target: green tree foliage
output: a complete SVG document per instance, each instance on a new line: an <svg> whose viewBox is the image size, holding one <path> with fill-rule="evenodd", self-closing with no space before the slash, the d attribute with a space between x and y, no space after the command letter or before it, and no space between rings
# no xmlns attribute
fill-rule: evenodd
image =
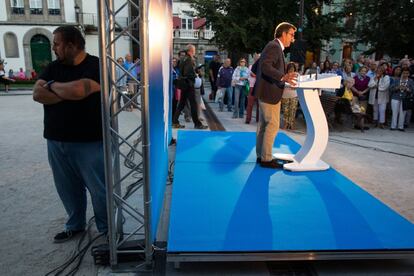
<svg viewBox="0 0 414 276"><path fill-rule="evenodd" d="M360 43L369 43L372 47L369 52L376 52L378 57L382 57L383 54L387 54L393 57L401 58L406 54L410 56L414 56L414 1L410 0L352 0L347 3L346 12L354 15L356 19L355 29L351 30Z"/></svg>
<svg viewBox="0 0 414 276"><path fill-rule="evenodd" d="M272 40L275 26L281 22L286 21L298 26L299 18L299 0L294 1L278 0L190 0L190 2L197 12L198 17L206 18L215 32L215 42L230 52L240 54L247 53L260 52L268 41ZM321 47L321 39L328 39L337 33L337 22L339 17L331 13L322 15L320 11L321 6L324 1L314 0L305 0L305 22L303 33L303 37L307 42L308 48L313 49ZM314 12L317 8L319 12Z"/></svg>

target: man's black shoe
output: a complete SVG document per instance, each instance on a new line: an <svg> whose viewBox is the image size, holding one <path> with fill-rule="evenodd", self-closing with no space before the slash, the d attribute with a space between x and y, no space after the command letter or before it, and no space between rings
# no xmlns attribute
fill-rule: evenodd
<svg viewBox="0 0 414 276"><path fill-rule="evenodd" d="M261 161L260 163L261 167L270 168L279 169L283 169L283 164L278 163L276 159L272 159L271 161Z"/></svg>
<svg viewBox="0 0 414 276"><path fill-rule="evenodd" d="M65 231L58 233L54 238L54 243L62 243L67 241L75 237L76 235L84 232L84 230L65 230Z"/></svg>
<svg viewBox="0 0 414 276"><path fill-rule="evenodd" d="M193 128L198 129L206 129L209 127L205 125L198 125Z"/></svg>
<svg viewBox="0 0 414 276"><path fill-rule="evenodd" d="M181 128L185 128L185 126L178 123L176 124L172 124L172 128L176 128L177 129Z"/></svg>
<svg viewBox="0 0 414 276"><path fill-rule="evenodd" d="M261 161L261 157L259 157L256 159L256 163L259 163L260 165Z"/></svg>

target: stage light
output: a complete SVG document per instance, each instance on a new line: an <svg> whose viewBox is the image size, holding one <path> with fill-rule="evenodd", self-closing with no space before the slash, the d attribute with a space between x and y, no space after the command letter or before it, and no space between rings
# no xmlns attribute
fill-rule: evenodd
<svg viewBox="0 0 414 276"><path fill-rule="evenodd" d="M166 35L168 35L167 31L166 26L168 26L167 17L164 13L165 13L165 7L164 9L159 5L151 3L150 6L148 19L149 33L149 45L150 49L154 47L158 49L167 45L163 45L166 40Z"/></svg>

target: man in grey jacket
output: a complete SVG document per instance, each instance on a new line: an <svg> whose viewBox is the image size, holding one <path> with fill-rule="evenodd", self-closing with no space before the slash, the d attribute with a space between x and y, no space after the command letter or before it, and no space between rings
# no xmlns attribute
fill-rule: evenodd
<svg viewBox="0 0 414 276"><path fill-rule="evenodd" d="M283 166L273 159L272 150L275 138L279 129L280 113L280 102L285 84L287 82L294 87L297 76L296 72L285 74L285 64L283 50L293 42L296 29L295 26L287 22L282 22L275 29L274 39L267 44L262 52L258 68L256 90L259 101L260 116L257 131L256 151L257 157L257 161L262 167L275 168L282 168Z"/></svg>

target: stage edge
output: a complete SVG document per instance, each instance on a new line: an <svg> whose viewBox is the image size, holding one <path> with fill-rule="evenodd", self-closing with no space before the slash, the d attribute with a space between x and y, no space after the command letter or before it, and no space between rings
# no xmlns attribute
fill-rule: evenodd
<svg viewBox="0 0 414 276"><path fill-rule="evenodd" d="M358 251L352 252L348 251L339 251L331 252L327 251L303 252L282 252L278 253L272 252L261 252L217 253L167 253L167 262L225 262L248 261L299 261L322 260L340 260L385 259L405 259L414 258L414 251L407 250L405 251Z"/></svg>

